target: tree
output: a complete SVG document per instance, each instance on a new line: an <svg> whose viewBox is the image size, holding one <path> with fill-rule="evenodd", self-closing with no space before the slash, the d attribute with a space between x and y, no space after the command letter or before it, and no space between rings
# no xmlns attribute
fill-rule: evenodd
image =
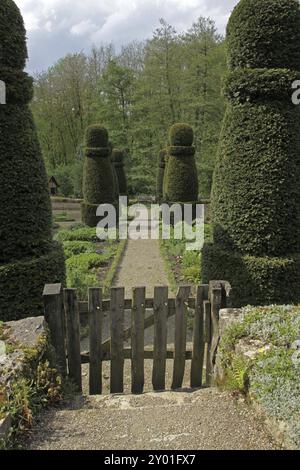
<svg viewBox="0 0 300 470"><path fill-rule="evenodd" d="M205 282L215 278L228 280L232 283L235 305L299 302L300 262L300 138L300 110L292 104L291 96L292 82L299 76L300 66L300 9L298 1L292 0L241 0L231 16L227 30L227 37L231 70L226 81L225 92L228 103L220 141L219 152L214 177L212 205L213 213L214 243L206 246L203 255L203 276Z"/></svg>
<svg viewBox="0 0 300 470"><path fill-rule="evenodd" d="M7 90L7 104L0 107L0 171L1 185L0 218L1 222L0 233L0 319L6 320L42 314L42 292L45 283L63 282L64 278L64 258L62 248L52 241L52 227L51 208L46 173L31 112L28 105L33 95L32 79L23 70L27 56L26 35L20 11L12 0L2 0L0 4L0 37L1 41L0 62L1 78L5 81Z"/></svg>

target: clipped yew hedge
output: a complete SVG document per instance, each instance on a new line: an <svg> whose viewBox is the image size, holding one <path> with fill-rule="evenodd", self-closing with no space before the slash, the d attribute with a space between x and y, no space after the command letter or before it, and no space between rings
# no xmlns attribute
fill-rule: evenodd
<svg viewBox="0 0 300 470"><path fill-rule="evenodd" d="M101 204L107 203L111 204L115 203L116 195L114 179L111 158L111 148L109 144L107 130L98 123L89 127L86 132L86 142L85 157L83 177L83 193L84 201L82 204L82 220L87 226L95 227L99 221L99 217L96 216L97 207Z"/></svg>
<svg viewBox="0 0 300 470"><path fill-rule="evenodd" d="M44 285L48 283L61 283L65 281L65 262L63 249L60 244L53 242L47 253L41 256L17 260L14 262L6 264L0 264L0 320L5 321L17 320L26 317L43 315L43 293Z"/></svg>
<svg viewBox="0 0 300 470"><path fill-rule="evenodd" d="M195 147L192 146L194 137L193 130L189 125L180 123L172 126L169 132L170 147L168 149L168 158L165 187L166 199L171 202L193 202L198 200L198 178L196 165L194 156L195 154Z"/></svg>
<svg viewBox="0 0 300 470"><path fill-rule="evenodd" d="M233 285L236 305L295 302L300 300L300 293L296 286L299 282L300 272L299 256L300 244L300 109L292 104L292 82L300 76L300 51L297 36L300 31L300 5L293 0L267 0L263 2L255 0L241 0L233 13L228 25L228 44L231 69L225 82L225 93L228 103L222 130L212 189L213 244L205 247L202 258L203 281L220 278L230 281Z"/></svg>
<svg viewBox="0 0 300 470"><path fill-rule="evenodd" d="M300 36L300 17L299 4L298 0L241 0L235 8L230 18L227 29L227 39L229 64L231 68L285 68L289 69L300 70L300 56L299 52Z"/></svg>
<svg viewBox="0 0 300 470"><path fill-rule="evenodd" d="M14 319L43 313L41 301L43 283L64 282L64 260L63 253L52 241L52 217L48 183L44 164L31 111L28 105L33 95L32 79L23 70L27 56L26 35L20 11L12 0L2 0L0 4L0 79L5 81L7 86L7 104L0 106L0 184L1 188L0 199L0 283L1 288L0 299L0 319Z"/></svg>

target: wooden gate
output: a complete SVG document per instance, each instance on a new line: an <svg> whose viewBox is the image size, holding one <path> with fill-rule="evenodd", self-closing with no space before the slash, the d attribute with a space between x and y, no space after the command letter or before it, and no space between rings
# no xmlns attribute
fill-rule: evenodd
<svg viewBox="0 0 300 470"><path fill-rule="evenodd" d="M145 287L133 288L132 299L125 299L125 290L121 287L111 288L109 300L102 299L102 288L90 288L88 294L88 302L78 302L76 289L63 289L60 284L46 285L43 293L46 320L49 326L52 344L55 349L58 367L63 376L68 375L81 391L82 387L81 365L89 362L89 382L90 394L102 394L102 361L110 361L110 393L123 393L124 359L131 359L132 382L131 387L132 393L142 393L144 388L144 359L153 359L152 382L154 391L165 391L166 359L173 359L173 372L172 389L181 389L183 381L186 361L191 359L191 369L190 384L192 388L211 385L214 361L219 339L219 329L218 322L220 309L230 306L230 296L231 288L228 282L220 281L213 281L208 285L199 285L195 296L191 296L191 286L180 286L176 298L168 298L168 286L155 287L153 298L146 298ZM80 339L80 316L88 316L89 330L89 352L81 352ZM174 348L167 349L167 319L175 315L175 329ZM144 348L144 330L154 324L154 342L152 351ZM186 345L188 314L193 320L193 344L191 350L187 350ZM110 319L110 339L102 341L103 315L108 312ZM124 329L124 310L131 310L131 328ZM127 348L123 345L129 339L131 346Z"/></svg>

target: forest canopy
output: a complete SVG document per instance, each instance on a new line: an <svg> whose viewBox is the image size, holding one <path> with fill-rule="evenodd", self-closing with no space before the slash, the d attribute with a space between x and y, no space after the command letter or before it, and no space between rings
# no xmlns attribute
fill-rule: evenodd
<svg viewBox="0 0 300 470"><path fill-rule="evenodd" d="M56 177L59 182L61 195L82 197L82 172L84 149L84 132L87 126L95 122L100 122L107 127L113 145L124 150L129 194L154 194L158 154L168 143L168 129L176 122L186 122L193 127L195 133L196 161L199 174L200 196L209 197L212 173L224 109L224 100L221 95L222 81L226 68L224 39L218 34L213 19L200 17L187 31L178 32L162 18L152 38L142 42L134 41L117 50L113 44L94 46L89 53L83 51L64 57L46 71L35 75L35 97L32 106L48 174Z"/></svg>

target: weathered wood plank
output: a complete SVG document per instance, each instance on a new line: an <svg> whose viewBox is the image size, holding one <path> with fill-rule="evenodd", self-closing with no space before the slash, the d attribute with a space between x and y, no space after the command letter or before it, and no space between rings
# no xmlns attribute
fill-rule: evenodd
<svg viewBox="0 0 300 470"><path fill-rule="evenodd" d="M167 353L167 328L168 306L168 287L155 287L154 292L154 357L153 362L152 383L155 391L164 390L165 386L166 359Z"/></svg>
<svg viewBox="0 0 300 470"><path fill-rule="evenodd" d="M79 311L78 306L76 289L64 289L64 303L66 319L67 335L67 345L68 365L69 375L70 379L74 382L80 392L82 390L81 360L80 341L80 330Z"/></svg>
<svg viewBox="0 0 300 470"><path fill-rule="evenodd" d="M209 363L210 375L209 385L211 385L213 380L213 370L215 362L215 358L220 339L219 332L219 313L221 308L222 302L222 286L217 287L213 284L210 288L210 294L209 292L210 297L211 309L211 337L210 352L208 356Z"/></svg>
<svg viewBox="0 0 300 470"><path fill-rule="evenodd" d="M205 351L204 324L204 302L208 296L208 285L200 285L197 289L196 300L196 304L194 321L193 340L193 357L191 365L191 388L198 388L202 386L203 378L204 353Z"/></svg>
<svg viewBox="0 0 300 470"><path fill-rule="evenodd" d="M146 359L153 360L154 356L154 352L153 349L148 349L144 350L144 359ZM132 357L132 349L130 348L124 348L123 351L124 359L131 359ZM81 355L81 360L82 364L88 364L89 362L89 352L82 352ZM174 350L172 349L167 349L166 355L166 359L174 359ZM106 352L108 353L102 353L102 361L110 361L110 352ZM185 359L188 360L192 360L193 352L189 350L185 352Z"/></svg>
<svg viewBox="0 0 300 470"><path fill-rule="evenodd" d="M144 384L144 330L145 308L145 300L146 288L144 287L133 288L133 298L132 315L131 319L132 323L131 345L132 351L131 365L132 377L132 393L139 394L143 392Z"/></svg>
<svg viewBox="0 0 300 470"><path fill-rule="evenodd" d="M173 368L173 372L172 389L178 389L182 387L183 377L184 379L185 363L186 339L187 331L187 313L188 305L187 301L191 290L191 286L180 286L176 298L175 337L175 352Z"/></svg>
<svg viewBox="0 0 300 470"><path fill-rule="evenodd" d="M169 318L175 315L175 299L169 299L168 306L168 318ZM154 325L154 314L153 314L145 318L144 325L144 329L146 329ZM110 350L110 337L109 339L102 343L102 351L105 352L109 352ZM130 339L132 334L132 329L131 327L129 328L124 330L124 341L126 341Z"/></svg>
<svg viewBox="0 0 300 470"><path fill-rule="evenodd" d="M98 288L90 288L88 296L89 298L89 347L90 352L89 383L89 391L90 395L98 394L102 394L102 354L101 350L102 338L102 323L103 319L102 304L102 289Z"/></svg>
<svg viewBox="0 0 300 470"><path fill-rule="evenodd" d="M111 360L110 389L111 393L123 393L124 386L123 382L124 370L124 356L123 352L124 340L124 295L125 291L123 287L111 288L111 303L110 301L111 308L110 312L111 318Z"/></svg>
<svg viewBox="0 0 300 470"><path fill-rule="evenodd" d="M79 309L80 315L85 316L83 315L88 315L88 302L84 301L80 301L82 302L79 302ZM145 306L146 310L149 309L153 309L154 303L154 299L152 298L146 298L145 301ZM109 312L110 310L110 300L103 300L102 303L102 311L105 312ZM132 307L132 299L125 299L124 302L124 309L129 311ZM192 297L188 299L188 304L189 308L194 309L195 307L195 298ZM173 298L168 300L168 304L172 306L174 304L175 307L175 299L173 299Z"/></svg>
<svg viewBox="0 0 300 470"><path fill-rule="evenodd" d="M211 380L211 372L212 372L210 359L211 345L212 338L211 333L211 306L210 301L205 301L204 304L205 329L206 339L206 378L205 382L206 386L210 386Z"/></svg>
<svg viewBox="0 0 300 470"><path fill-rule="evenodd" d="M51 343L54 348L56 356L57 369L64 378L67 373L66 351L65 342L65 326L63 306L63 297L61 284L48 285L44 288L43 296L45 319L48 324L50 332Z"/></svg>

